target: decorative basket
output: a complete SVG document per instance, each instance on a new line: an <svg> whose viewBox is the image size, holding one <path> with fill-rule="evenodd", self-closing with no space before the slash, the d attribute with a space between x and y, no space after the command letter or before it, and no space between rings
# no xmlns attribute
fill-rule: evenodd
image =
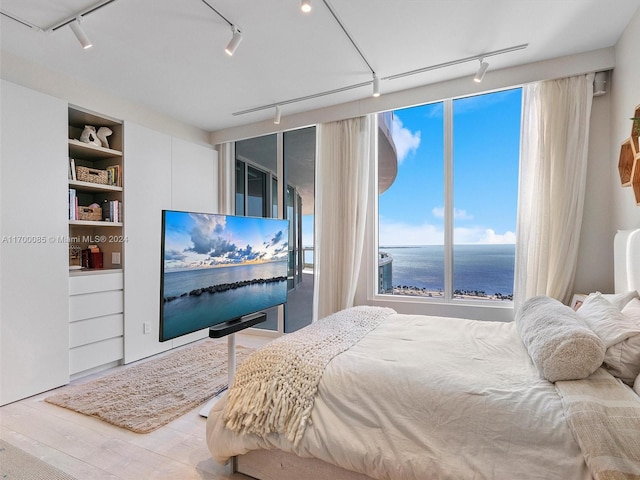
<svg viewBox="0 0 640 480"><path fill-rule="evenodd" d="M77 180L92 183L105 185L109 183L108 178L108 172L105 170L95 169L87 167L81 166L77 166L76 169Z"/></svg>
<svg viewBox="0 0 640 480"><path fill-rule="evenodd" d="M78 206L78 220L102 221L102 207L92 207Z"/></svg>

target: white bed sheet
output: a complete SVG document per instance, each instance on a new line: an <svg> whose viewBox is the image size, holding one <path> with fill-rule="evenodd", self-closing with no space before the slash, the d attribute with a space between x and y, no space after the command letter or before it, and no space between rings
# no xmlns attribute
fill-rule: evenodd
<svg viewBox="0 0 640 480"><path fill-rule="evenodd" d="M329 362L322 378L311 417L312 421L298 446L272 433L264 438L254 435L237 435L224 428L221 417L225 401L220 401L212 408L207 425L207 442L214 459L221 462L254 449L276 448L302 456L311 456L378 479L479 479L586 480L592 477L565 421L561 401L553 385L540 377L517 334L514 323L484 322L451 318L394 314L355 345Z"/></svg>

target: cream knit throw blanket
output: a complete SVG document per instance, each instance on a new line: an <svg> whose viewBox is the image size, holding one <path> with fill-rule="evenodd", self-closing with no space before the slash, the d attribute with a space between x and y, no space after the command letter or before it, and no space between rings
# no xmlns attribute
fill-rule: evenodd
<svg viewBox="0 0 640 480"><path fill-rule="evenodd" d="M309 420L319 382L326 366L330 360L353 345L395 311L389 308L366 306L357 306L338 312L315 322L305 328L278 338L253 354L240 364L236 372L233 384L229 391L223 417L226 427L237 433L252 433L262 435L273 433L284 434L288 440L296 444L300 441Z"/></svg>
<svg viewBox="0 0 640 480"><path fill-rule="evenodd" d="M562 400L565 416L575 439L579 445L594 480L640 480L640 397L631 389L602 368L586 379L571 381L559 381L554 384Z"/></svg>

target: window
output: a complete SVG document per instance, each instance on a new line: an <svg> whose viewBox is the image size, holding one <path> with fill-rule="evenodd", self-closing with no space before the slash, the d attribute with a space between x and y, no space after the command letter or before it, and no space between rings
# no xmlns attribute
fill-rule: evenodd
<svg viewBox="0 0 640 480"><path fill-rule="evenodd" d="M399 110L380 116L380 133L378 162L379 166L378 236L379 262L378 294L415 296L454 300L500 301L512 299L515 250L515 235L521 115L521 89L512 89ZM397 175L389 174L393 160L397 161ZM385 141L391 144L391 149L384 147Z"/></svg>
<svg viewBox="0 0 640 480"><path fill-rule="evenodd" d="M242 140L235 143L236 163L236 215L284 217L290 221L289 242L288 300L285 306L282 331L291 332L311 323L313 300L313 264L304 264L304 251L313 252L313 235L305 235L313 221L315 165L315 126ZM255 326L260 329L279 331L277 308L267 311L268 317L266 322ZM281 192L283 206L280 212L279 197Z"/></svg>

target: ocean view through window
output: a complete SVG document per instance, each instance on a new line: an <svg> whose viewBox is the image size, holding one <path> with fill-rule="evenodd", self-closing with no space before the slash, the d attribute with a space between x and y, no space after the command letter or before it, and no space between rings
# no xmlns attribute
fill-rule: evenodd
<svg viewBox="0 0 640 480"><path fill-rule="evenodd" d="M415 296L451 300L510 301L513 297L515 244L521 115L521 89L517 88L398 110L380 116L378 121L388 123L388 135L397 159L396 176L380 186L378 201L378 294ZM385 172L385 148L379 147L379 171L382 176Z"/></svg>

